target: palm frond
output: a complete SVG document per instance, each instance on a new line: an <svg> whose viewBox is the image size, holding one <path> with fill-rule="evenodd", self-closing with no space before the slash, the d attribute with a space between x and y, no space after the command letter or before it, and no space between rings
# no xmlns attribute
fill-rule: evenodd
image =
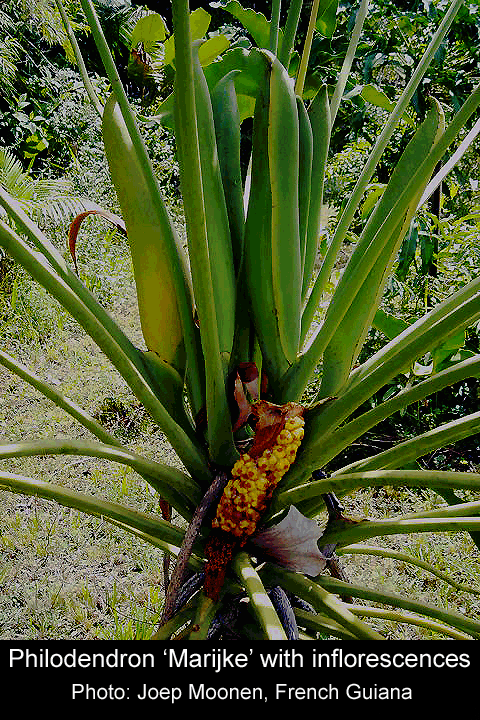
<svg viewBox="0 0 480 720"><path fill-rule="evenodd" d="M10 149L0 147L0 182L8 191L13 196L22 202L31 200L33 196L33 187L34 181L23 169L21 162Z"/></svg>
<svg viewBox="0 0 480 720"><path fill-rule="evenodd" d="M49 220L59 224L68 221L81 212L88 210L100 209L98 205L87 198L76 195L71 181L64 179L50 179L34 178L24 171L20 161L9 148L0 148L0 184L19 202L26 213L40 224L44 223Z"/></svg>
<svg viewBox="0 0 480 720"><path fill-rule="evenodd" d="M17 75L17 67L20 60L22 47L14 35L15 31L15 24L12 19L4 12L0 9L0 93L9 98L14 91L15 83L15 79Z"/></svg>
<svg viewBox="0 0 480 720"><path fill-rule="evenodd" d="M52 46L57 44L61 45L69 61L73 64L76 62L74 53L60 14L55 2L55 0L36 0L34 4L29 0L21 0L21 5L22 11L26 14L47 43ZM70 24L75 33L88 32L88 25L84 22L75 20L74 15L81 11L75 2L73 3L69 15Z"/></svg>

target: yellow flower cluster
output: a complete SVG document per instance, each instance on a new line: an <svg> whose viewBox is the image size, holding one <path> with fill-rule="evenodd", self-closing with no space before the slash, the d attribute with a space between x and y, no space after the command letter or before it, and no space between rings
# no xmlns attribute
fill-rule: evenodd
<svg viewBox="0 0 480 720"><path fill-rule="evenodd" d="M293 417L287 419L283 428L276 438L273 446L265 450L261 456L254 460L247 452L239 458L232 470L232 476L227 485L220 500L212 526L230 533L239 538L245 539L255 531L258 521L265 509L275 487L294 461L304 435L304 421L302 417Z"/></svg>

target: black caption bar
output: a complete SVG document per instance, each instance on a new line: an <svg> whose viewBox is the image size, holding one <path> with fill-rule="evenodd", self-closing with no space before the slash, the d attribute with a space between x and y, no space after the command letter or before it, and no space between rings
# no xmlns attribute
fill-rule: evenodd
<svg viewBox="0 0 480 720"><path fill-rule="evenodd" d="M394 703L407 709L421 701L428 702L430 710L461 697L463 703L476 700L476 684L473 679L479 677L480 657L477 641L396 641L376 643L322 641L298 643L269 642L243 643L160 643L145 641L120 642L70 641L43 642L1 641L0 646L0 668L3 680L4 702L21 700L22 710L37 709L41 700L55 700L56 707L78 707L96 710L112 703L131 708L179 708L191 703L228 707L230 702L245 707L275 708L280 703L297 704L301 709L306 703L354 709L360 704L384 709Z"/></svg>

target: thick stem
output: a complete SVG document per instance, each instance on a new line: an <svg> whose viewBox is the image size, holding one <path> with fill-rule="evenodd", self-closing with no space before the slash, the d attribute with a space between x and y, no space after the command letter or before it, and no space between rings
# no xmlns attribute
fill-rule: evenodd
<svg viewBox="0 0 480 720"><path fill-rule="evenodd" d="M253 612L254 612L268 640L288 640L281 623L270 599L256 571L253 567L249 557L246 553L242 551L235 556L233 563L233 568L245 587L251 603Z"/></svg>
<svg viewBox="0 0 480 720"><path fill-rule="evenodd" d="M274 566L266 566L264 573L270 582L277 582L286 590L295 594L310 603L316 611L327 614L333 621L341 626L356 639L363 640L385 640L382 636L353 615L347 606L318 584L318 578L316 582L303 576ZM349 583L335 581L341 583L343 589L341 594L349 595Z"/></svg>

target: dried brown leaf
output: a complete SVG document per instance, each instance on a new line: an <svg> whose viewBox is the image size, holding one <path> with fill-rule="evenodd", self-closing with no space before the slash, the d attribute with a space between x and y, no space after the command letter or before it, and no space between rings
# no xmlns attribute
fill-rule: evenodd
<svg viewBox="0 0 480 720"><path fill-rule="evenodd" d="M76 258L76 243L81 224L86 217L93 214L95 215L99 215L114 224L119 231L126 235L126 227L124 221L118 216L112 213L98 209L91 210L85 211L76 216L70 225L69 232L68 243L71 255L74 263L75 269L78 275L78 268Z"/></svg>

